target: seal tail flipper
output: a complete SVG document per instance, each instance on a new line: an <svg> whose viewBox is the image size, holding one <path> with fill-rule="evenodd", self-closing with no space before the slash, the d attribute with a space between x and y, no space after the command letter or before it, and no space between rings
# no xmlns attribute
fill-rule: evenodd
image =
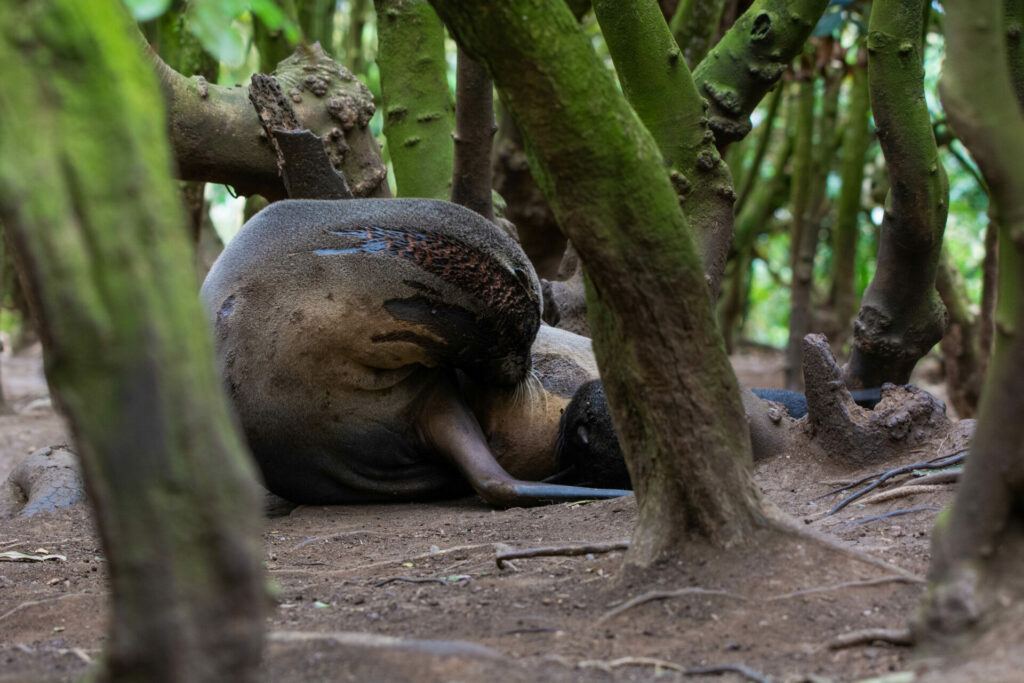
<svg viewBox="0 0 1024 683"><path fill-rule="evenodd" d="M496 460L490 450L483 432L476 418L462 399L453 380L438 383L432 390L432 395L422 402L425 408L418 417L419 432L429 446L452 462L486 503L498 507L538 505L553 502L601 498L610 498L628 495L631 491L589 488L538 482L525 482L512 477Z"/></svg>

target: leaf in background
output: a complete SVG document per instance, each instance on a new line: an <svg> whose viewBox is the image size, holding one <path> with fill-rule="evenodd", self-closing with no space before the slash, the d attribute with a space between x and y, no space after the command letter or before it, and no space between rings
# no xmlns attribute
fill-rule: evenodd
<svg viewBox="0 0 1024 683"><path fill-rule="evenodd" d="M241 36L233 27L233 20L249 9L249 3L244 0L195 0L189 4L187 25L206 51L212 54L215 58L231 67L237 67L241 65L246 55L246 46Z"/></svg>
<svg viewBox="0 0 1024 683"><path fill-rule="evenodd" d="M170 4L170 0L124 0L125 4L136 21L142 22L154 19L162 15L168 8Z"/></svg>
<svg viewBox="0 0 1024 683"><path fill-rule="evenodd" d="M271 31L282 30L288 42L297 43L300 39L300 33L298 27L292 19L286 16L274 0L251 0L250 4L251 10Z"/></svg>

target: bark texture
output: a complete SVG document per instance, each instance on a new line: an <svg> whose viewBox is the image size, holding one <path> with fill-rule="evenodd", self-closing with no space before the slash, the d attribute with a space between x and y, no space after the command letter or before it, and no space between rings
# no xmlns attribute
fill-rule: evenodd
<svg viewBox="0 0 1024 683"><path fill-rule="evenodd" d="M538 178L561 225L586 263L589 314L594 330L594 345L615 423L637 493L640 517L629 553L640 564L685 552L685 541L697 536L723 546L746 540L763 516L752 479L749 437L737 385L710 311L702 267L656 144L617 89L566 6L529 0L465 3L454 0L432 0L458 41L487 67L522 132Z"/></svg>
<svg viewBox="0 0 1024 683"><path fill-rule="evenodd" d="M935 289L935 278L948 209L948 182L939 157L923 90L922 46L921 41L924 3L918 0L881 0L873 5L867 46L871 106L889 174L890 188L882 224L875 275L863 296L854 328L853 350L844 377L851 388L880 386L883 382L906 383L915 364L943 337L948 315Z"/></svg>
<svg viewBox="0 0 1024 683"><path fill-rule="evenodd" d="M451 201L471 209L490 220L494 218L492 193L491 170L491 154L496 124L494 116L493 87L485 69L460 48L457 59L456 122Z"/></svg>
<svg viewBox="0 0 1024 683"><path fill-rule="evenodd" d="M726 0L681 0L671 18L670 27L675 40L682 52L688 66L692 69L706 56L718 37L718 30Z"/></svg>
<svg viewBox="0 0 1024 683"><path fill-rule="evenodd" d="M840 345L846 340L855 310L855 267L864 176L864 166L869 138L869 99L865 52L864 60L853 67L845 129L843 138L840 165L841 186L837 206L836 224L833 233L834 264L830 298L834 321L833 330L839 333L830 335L833 345Z"/></svg>
<svg viewBox="0 0 1024 683"><path fill-rule="evenodd" d="M0 58L6 71L0 87L0 214L13 244L30 301L40 323L47 377L56 400L70 422L109 567L113 605L102 679L133 681L195 681L256 680L266 603L260 567L260 516L253 468L231 418L219 377L214 372L212 340L196 298L190 245L179 198L170 177L171 162L157 84L131 36L134 28L120 3L56 0L0 4Z"/></svg>
<svg viewBox="0 0 1024 683"><path fill-rule="evenodd" d="M718 153L705 113L705 103L697 88L655 0L624 3L616 0L594 0L593 5L626 97L657 143L681 202L685 215L702 258L712 301L716 300L733 236L733 205L735 194L729 169Z"/></svg>
<svg viewBox="0 0 1024 683"><path fill-rule="evenodd" d="M380 69L384 119L384 130L393 167L398 196L449 200L452 174L454 111L446 75L447 67L444 48L444 28L427 0L375 0L377 15L378 50L377 63Z"/></svg>
<svg viewBox="0 0 1024 683"><path fill-rule="evenodd" d="M746 136L752 127L748 118L766 93L773 88L791 61L800 51L826 7L829 0L757 0L739 18L694 70L694 79L700 91L708 100L710 124L720 149Z"/></svg>
<svg viewBox="0 0 1024 683"><path fill-rule="evenodd" d="M245 88L216 86L199 77L187 79L158 60L157 68L163 88L168 111L170 137L179 175L183 180L201 180L231 185L241 195L260 194L272 200L284 198L287 193L280 175L275 152L265 135ZM373 98L368 89L345 68L336 63L317 46L300 46L292 56L279 64L274 76L290 99L301 126L322 138L333 166L345 176L356 197L381 197L389 194L379 148L367 124L374 113Z"/></svg>
<svg viewBox="0 0 1024 683"><path fill-rule="evenodd" d="M979 625L996 623L989 616L1018 604L1021 596L1020 559L1024 550L1024 395L1024 375L1019 371L1024 361L1024 203L1019 189L1024 186L1024 118L1017 100L1004 95L1013 84L1013 59L1019 55L1008 48L1004 25L1004 3L999 0L962 1L944 3L947 14L947 54L939 91L955 131L970 151L990 188L990 198L999 229L1000 271L994 347L981 400L977 430L949 517L941 521L934 534L930 589L919 626L923 636L938 642L973 632Z"/></svg>

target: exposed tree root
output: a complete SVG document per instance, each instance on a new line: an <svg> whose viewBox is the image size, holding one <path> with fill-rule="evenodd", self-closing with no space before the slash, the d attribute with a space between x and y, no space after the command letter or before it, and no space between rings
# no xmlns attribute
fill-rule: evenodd
<svg viewBox="0 0 1024 683"><path fill-rule="evenodd" d="M947 490L944 485L906 485L890 490L881 492L867 498L862 501L863 504L875 504L898 498L921 494Z"/></svg>
<svg viewBox="0 0 1024 683"><path fill-rule="evenodd" d="M898 646L911 646L915 644L915 640L910 629L866 629L843 634L834 638L826 643L827 649L841 649L870 644L874 642L882 642Z"/></svg>
<svg viewBox="0 0 1024 683"><path fill-rule="evenodd" d="M380 587L396 581L412 583L438 583L442 585L448 585L448 581L446 579L438 577L420 577L398 576L391 576L374 583L374 587Z"/></svg>
<svg viewBox="0 0 1024 683"><path fill-rule="evenodd" d="M775 601L787 599L800 596L834 591L857 587L875 586L893 582L917 584L922 584L926 582L922 579L918 579L904 575L893 575L871 579L847 582L826 586L821 586L769 597L765 601Z"/></svg>
<svg viewBox="0 0 1024 683"><path fill-rule="evenodd" d="M689 587L681 589L668 591L653 591L639 595L610 610L600 617L596 623L599 625L628 610L651 601L662 600L691 595L704 595L728 597L743 601L748 600L744 596L719 590L715 590L696 587Z"/></svg>
<svg viewBox="0 0 1024 683"><path fill-rule="evenodd" d="M300 643L314 641L330 641L343 646L392 650L411 650L439 656L458 656L491 659L505 659L504 655L493 649L470 642L458 641L407 639L361 632L316 632L294 631L274 631L269 633L267 638L270 643Z"/></svg>
<svg viewBox="0 0 1024 683"><path fill-rule="evenodd" d="M573 556L605 553L629 549L629 541L621 541L619 542L578 544L540 547L515 550L499 551L496 555L496 562L499 569L504 568L508 560L546 556Z"/></svg>
<svg viewBox="0 0 1024 683"><path fill-rule="evenodd" d="M757 683L768 683L770 679L758 672L742 664L727 664L697 667L687 667L670 661L647 657L624 657L609 661L597 660L582 660L576 666L580 668L596 668L610 673L613 669L628 666L643 666L652 667L680 672L685 676L719 675L725 673L736 673L742 675L749 681L753 681Z"/></svg>
<svg viewBox="0 0 1024 683"><path fill-rule="evenodd" d="M916 470L929 469L941 469L962 462L966 456L966 449L960 449L947 456L895 468L867 478L875 477L874 481L849 496L838 503L828 512L826 516L834 514L845 507L878 487L895 476L908 473ZM831 495L852 487L848 486L824 495ZM853 485L859 485L863 481Z"/></svg>

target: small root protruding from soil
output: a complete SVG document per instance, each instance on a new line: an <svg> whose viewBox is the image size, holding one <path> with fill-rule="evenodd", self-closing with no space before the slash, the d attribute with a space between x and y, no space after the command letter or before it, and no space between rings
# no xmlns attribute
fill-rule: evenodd
<svg viewBox="0 0 1024 683"><path fill-rule="evenodd" d="M918 507L895 510L887 513L850 521L845 523L848 525L859 525L903 515L925 511L941 511L943 508L936 506L920 506Z"/></svg>
<svg viewBox="0 0 1024 683"><path fill-rule="evenodd" d="M504 569L510 560L546 556L575 556L591 554L598 554L628 550L630 541L621 541L609 543L589 543L558 546L552 546L500 551L496 555L496 563L499 569Z"/></svg>
<svg viewBox="0 0 1024 683"><path fill-rule="evenodd" d="M617 668L631 666L653 667L657 669L676 671L685 676L701 676L718 675L726 673L735 673L745 677L746 681L752 681L756 683L768 683L770 679L764 675L742 664L728 664L694 667L687 667L671 661L648 657L633 657L629 656L608 661L600 660L584 660L577 663L577 668L595 668L610 673Z"/></svg>
<svg viewBox="0 0 1024 683"><path fill-rule="evenodd" d="M648 602L692 595L703 595L728 597L743 601L748 600L744 596L719 590L708 589L697 587L688 587L682 589L667 591L653 591L639 595L608 611L597 620L598 625L602 624L628 610Z"/></svg>
<svg viewBox="0 0 1024 683"><path fill-rule="evenodd" d="M800 596L841 590L858 587L875 586L893 582L917 584L923 584L925 580L901 575L894 575L871 579L847 582L826 586L820 586L770 597L765 601L775 601L787 599Z"/></svg>
<svg viewBox="0 0 1024 683"><path fill-rule="evenodd" d="M833 650L842 649L864 645L868 645L875 642L881 642L897 646L911 646L916 643L910 628L902 629L866 629L843 634L834 638L826 643L826 647Z"/></svg>
<svg viewBox="0 0 1024 683"><path fill-rule="evenodd" d="M841 510L848 505L874 490L894 477L903 474L908 474L918 470L941 469L961 463L965 459L967 449L960 449L944 456L925 461L899 467L882 472L865 478L850 486L841 488L819 497L820 498L829 496L870 480L872 482L845 498L834 506L826 515L832 515Z"/></svg>

